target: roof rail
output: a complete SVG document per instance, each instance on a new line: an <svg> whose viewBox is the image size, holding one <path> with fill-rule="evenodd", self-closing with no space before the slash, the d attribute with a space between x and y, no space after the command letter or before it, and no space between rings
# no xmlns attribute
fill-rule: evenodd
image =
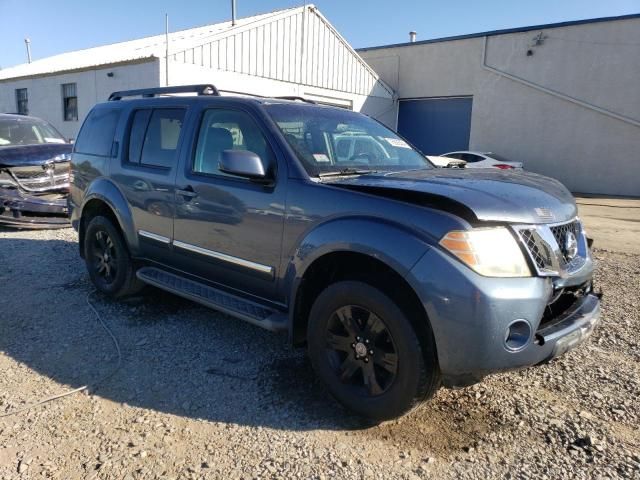
<svg viewBox="0 0 640 480"><path fill-rule="evenodd" d="M312 104L316 104L318 103L314 101L300 96L277 96L272 98L295 101L297 101L296 100Z"/></svg>
<svg viewBox="0 0 640 480"><path fill-rule="evenodd" d="M125 97L140 96L147 98L163 95L178 93L196 93L199 95L208 95L219 96L220 94L217 88L211 84L202 84L198 85L189 85L140 89L113 92L109 97L108 101L115 101L120 100Z"/></svg>
<svg viewBox="0 0 640 480"><path fill-rule="evenodd" d="M262 95L253 93L237 91L233 90L220 89L219 92L247 96L259 98L269 98L269 97Z"/></svg>

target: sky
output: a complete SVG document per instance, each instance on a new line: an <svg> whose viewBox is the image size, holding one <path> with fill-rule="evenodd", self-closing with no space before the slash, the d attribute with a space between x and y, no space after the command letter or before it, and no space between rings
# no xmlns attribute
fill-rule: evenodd
<svg viewBox="0 0 640 480"><path fill-rule="evenodd" d="M0 0L0 68L6 68L26 61L25 37L30 38L33 60L64 52L164 33L164 15L168 12L172 31L229 20L231 0L109 0L100 2L89 0ZM640 0L539 0L535 1L513 0L317 0L313 2L354 48L408 42L408 31L415 30L419 40L508 28L583 19L640 13ZM236 0L238 18L304 4L303 0Z"/></svg>

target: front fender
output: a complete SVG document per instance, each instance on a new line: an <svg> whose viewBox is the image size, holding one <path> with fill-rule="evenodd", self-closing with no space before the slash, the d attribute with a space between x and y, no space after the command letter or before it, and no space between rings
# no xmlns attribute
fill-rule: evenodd
<svg viewBox="0 0 640 480"><path fill-rule="evenodd" d="M92 200L99 200L108 205L113 212L119 224L130 250L131 254L135 256L138 251L138 237L136 234L131 210L128 203L119 188L111 181L103 177L97 179L91 184L87 190L83 200L80 216L81 219L85 208Z"/></svg>
<svg viewBox="0 0 640 480"><path fill-rule="evenodd" d="M418 232L396 223L372 217L354 216L330 220L317 226L306 234L291 256L285 277L285 285L290 286L287 298L290 309L290 324L292 326L297 294L303 277L310 266L318 259L330 253L341 252L358 253L369 256L381 261L404 277L429 248L429 244L433 240Z"/></svg>

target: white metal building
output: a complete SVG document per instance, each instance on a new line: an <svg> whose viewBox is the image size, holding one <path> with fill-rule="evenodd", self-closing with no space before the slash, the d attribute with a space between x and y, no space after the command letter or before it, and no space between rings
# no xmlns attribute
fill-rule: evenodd
<svg viewBox="0 0 640 480"><path fill-rule="evenodd" d="M640 196L640 15L622 16L535 26L361 49L359 53L396 92L399 100L394 109L393 127L428 154L438 154L456 150L491 151L513 160L524 162L525 169L558 178L574 192Z"/></svg>
<svg viewBox="0 0 640 480"><path fill-rule="evenodd" d="M95 103L105 101L112 91L156 86L213 83L220 89L264 95L296 95L366 113L388 123L393 122L394 114L392 91L361 58L312 4L236 20L236 25L227 22L170 33L167 47L165 34L119 43L66 53L0 70L0 112L24 111L49 121L68 137L74 139L84 117Z"/></svg>

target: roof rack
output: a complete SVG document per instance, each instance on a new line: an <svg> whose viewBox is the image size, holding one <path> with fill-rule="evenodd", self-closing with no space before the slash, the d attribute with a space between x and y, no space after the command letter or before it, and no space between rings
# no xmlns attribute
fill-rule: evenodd
<svg viewBox="0 0 640 480"><path fill-rule="evenodd" d="M277 96L272 98L295 101L297 101L296 100L312 104L316 104L318 103L314 101L300 96Z"/></svg>
<svg viewBox="0 0 640 480"><path fill-rule="evenodd" d="M259 98L270 99L268 98L287 100L295 101L296 100L312 104L318 104L314 101L300 96L273 96L263 95L252 93L221 89L219 92L228 93Z"/></svg>
<svg viewBox="0 0 640 480"><path fill-rule="evenodd" d="M314 101L300 96L277 96L271 97L252 93L229 90L220 90L211 84L201 84L199 85L191 85L164 87L160 87L120 91L113 92L109 97L108 101L117 101L123 98L128 97L140 96L146 98L178 93L197 93L197 95L216 96L220 96L221 92L260 98L271 98L294 101L300 101L312 104L318 104Z"/></svg>
<svg viewBox="0 0 640 480"><path fill-rule="evenodd" d="M224 93L228 93L236 95L240 95L253 97L260 98L270 98L270 97L258 94L238 91L232 90L221 89L217 91Z"/></svg>
<svg viewBox="0 0 640 480"><path fill-rule="evenodd" d="M109 97L108 101L115 101L120 100L125 97L141 96L145 98L177 93L196 93L199 95L204 95L221 96L218 90L213 84L202 84L198 85L187 85L181 86L161 87L141 89L112 92Z"/></svg>

